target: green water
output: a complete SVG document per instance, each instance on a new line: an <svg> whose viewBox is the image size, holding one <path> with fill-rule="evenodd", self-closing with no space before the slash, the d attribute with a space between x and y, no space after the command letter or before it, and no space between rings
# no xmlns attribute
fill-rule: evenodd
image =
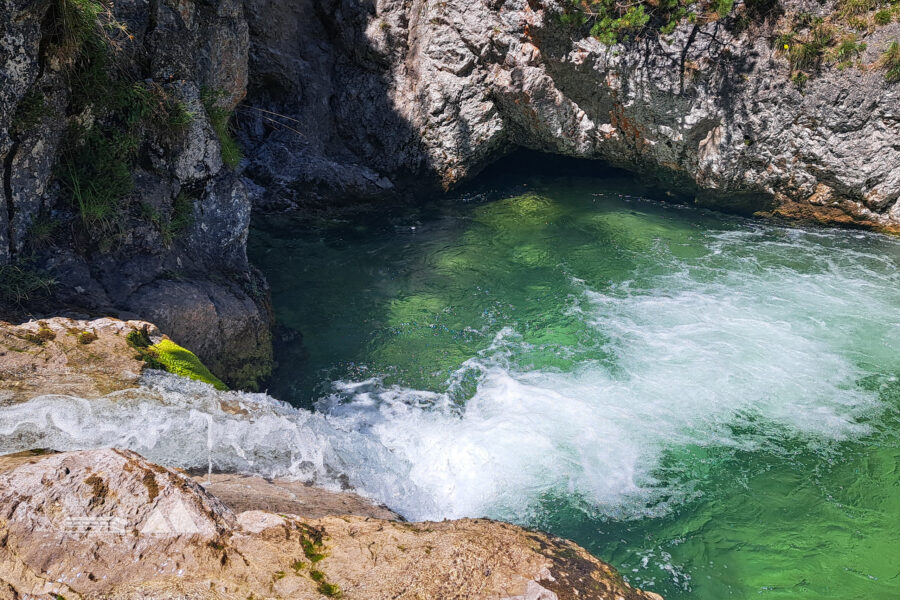
<svg viewBox="0 0 900 600"><path fill-rule="evenodd" d="M532 525L575 540L620 569L630 582L673 599L773 598L900 599L900 243L897 239L858 232L786 227L655 202L626 179L533 178L496 190L417 209L364 211L316 220L257 223L251 241L252 257L271 281L275 311L283 328L302 333L278 344L279 367L270 393L301 407L312 407L386 446L410 485L380 498L415 519L489 515Z"/></svg>

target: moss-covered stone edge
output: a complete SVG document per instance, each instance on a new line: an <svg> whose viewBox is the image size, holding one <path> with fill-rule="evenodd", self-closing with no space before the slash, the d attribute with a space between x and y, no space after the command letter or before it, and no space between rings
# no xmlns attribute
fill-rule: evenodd
<svg viewBox="0 0 900 600"><path fill-rule="evenodd" d="M138 358L144 362L148 368L165 371L180 376L212 385L216 389L224 391L229 389L227 385L212 373L199 359L195 354L166 337L154 345L146 327L140 330L136 329L127 335L127 343L138 352Z"/></svg>

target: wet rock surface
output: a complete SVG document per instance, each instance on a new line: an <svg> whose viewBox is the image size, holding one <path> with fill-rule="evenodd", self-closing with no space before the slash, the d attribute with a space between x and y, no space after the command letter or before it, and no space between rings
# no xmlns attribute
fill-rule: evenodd
<svg viewBox="0 0 900 600"><path fill-rule="evenodd" d="M406 597L433 598L559 599L580 598L660 599L657 595L630 588L615 571L571 542L489 520L477 519L414 524L356 515L310 517L303 514L278 514L252 509L237 513L187 476L147 462L134 452L111 449L66 453L28 452L0 459L0 597L53 596L88 598L309 598L334 597L376 599ZM251 507L254 501L269 502L249 490L240 501Z"/></svg>

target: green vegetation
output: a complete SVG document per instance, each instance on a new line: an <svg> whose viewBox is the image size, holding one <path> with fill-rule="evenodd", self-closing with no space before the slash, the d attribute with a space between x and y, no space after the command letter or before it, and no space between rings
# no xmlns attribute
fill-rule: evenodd
<svg viewBox="0 0 900 600"><path fill-rule="evenodd" d="M151 368L165 371L209 384L219 390L228 390L227 386L207 369L197 357L192 352L165 338L157 344L153 344L146 327L140 330L134 330L126 336L128 344L138 351L138 357L146 363Z"/></svg>
<svg viewBox="0 0 900 600"><path fill-rule="evenodd" d="M298 572L305 568L306 564L299 560L295 560L290 566L290 568L296 573L300 573Z"/></svg>
<svg viewBox="0 0 900 600"><path fill-rule="evenodd" d="M160 232L164 246L170 247L174 241L186 231L193 222L193 215L194 199L183 191L174 200L171 214L166 218L154 206L148 203L141 203L140 208L141 218L154 224Z"/></svg>
<svg viewBox="0 0 900 600"><path fill-rule="evenodd" d="M174 239L186 231L193 222L193 216L194 200L183 191L176 198L173 204L172 214L167 222L163 224L161 229L165 245L170 246Z"/></svg>
<svg viewBox="0 0 900 600"><path fill-rule="evenodd" d="M38 345L42 345L45 343L56 339L56 333L47 326L46 322L40 320L38 323L38 332L25 334L23 337L27 340Z"/></svg>
<svg viewBox="0 0 900 600"><path fill-rule="evenodd" d="M341 596L339 585L327 583L325 574L317 570L310 570L310 576L314 581L318 583L317 591L326 596L336 598Z"/></svg>
<svg viewBox="0 0 900 600"><path fill-rule="evenodd" d="M889 82L894 83L900 81L900 43L893 41L885 51L881 58L880 63L881 67L885 69L885 79Z"/></svg>
<svg viewBox="0 0 900 600"><path fill-rule="evenodd" d="M83 345L87 345L98 339L98 336L92 331L82 331L76 336L79 343Z"/></svg>
<svg viewBox="0 0 900 600"><path fill-rule="evenodd" d="M29 247L33 250L44 248L52 245L59 229L60 222L52 219L45 213L42 213L37 216L28 229L27 240Z"/></svg>
<svg viewBox="0 0 900 600"><path fill-rule="evenodd" d="M204 89L201 94L201 99L211 124L220 142L221 156L224 164L233 169L237 167L243 157L241 149L231 132L230 123L232 112L220 106L219 103L224 96L224 92L220 90L214 90Z"/></svg>
<svg viewBox="0 0 900 600"><path fill-rule="evenodd" d="M138 157L141 141L150 132L163 144L183 132L194 117L185 104L161 85L145 80L134 59L134 53L139 52L125 26L116 20L104 2L96 0L55 0L48 14L48 54L61 62L72 93L69 112L77 115L67 132L62 148L59 175L62 188L69 196L80 217L82 230L87 240L104 251L112 250L126 228L131 206L129 198L133 189L132 172ZM29 102L23 110L23 120L35 119L38 102Z"/></svg>
<svg viewBox="0 0 900 600"><path fill-rule="evenodd" d="M883 9L875 12L874 19L877 25L886 25L890 23L892 19L892 12L888 9Z"/></svg>
<svg viewBox="0 0 900 600"><path fill-rule="evenodd" d="M20 132L30 129L39 123L40 119L49 113L43 94L38 89L31 89L25 95L17 104L15 113L12 122L12 126L15 131Z"/></svg>
<svg viewBox="0 0 900 600"><path fill-rule="evenodd" d="M866 44L858 42L855 35L852 34L845 38L833 49L832 56L833 60L837 63L838 68L844 68L849 67L853 60L857 59L866 48Z"/></svg>
<svg viewBox="0 0 900 600"><path fill-rule="evenodd" d="M580 28L590 26L589 34L607 45L628 41L647 31L656 31L663 35L671 34L679 22L685 19L691 23L702 23L724 18L732 14L735 8L735 0L641 0L631 3L622 3L615 0L571 0L560 17L561 23ZM745 8L735 24L740 28L747 28L749 17L758 17L769 12L774 6L771 0L756 0L744 4Z"/></svg>
<svg viewBox="0 0 900 600"><path fill-rule="evenodd" d="M0 265L0 302L9 305L21 305L31 300L48 294L56 283L55 279L44 273L30 269L26 263Z"/></svg>
<svg viewBox="0 0 900 600"><path fill-rule="evenodd" d="M321 551L321 544L309 539L304 539L302 543L305 555L309 559L311 563L317 563L326 557Z"/></svg>
<svg viewBox="0 0 900 600"><path fill-rule="evenodd" d="M825 64L833 64L839 69L844 69L856 63L861 67L860 60L867 46L858 40L854 31L867 32L878 26L889 24L897 10L893 5L900 5L896 0L845 0L840 0L833 12L822 16L815 16L807 11L791 15L784 24L788 28L774 39L774 45L778 53L789 60L792 79L801 87ZM887 78L892 81L888 58L880 61L888 71Z"/></svg>

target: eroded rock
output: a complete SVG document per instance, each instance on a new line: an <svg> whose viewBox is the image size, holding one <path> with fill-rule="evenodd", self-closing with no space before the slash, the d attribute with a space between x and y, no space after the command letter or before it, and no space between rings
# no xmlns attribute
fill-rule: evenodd
<svg viewBox="0 0 900 600"><path fill-rule="evenodd" d="M97 398L114 391L136 387L145 364L129 346L126 337L130 332L144 328L155 338L161 338L161 334L153 324L139 321L124 321L108 318L90 320L57 317L48 319L35 320L16 325L0 322L0 403L23 402L40 395L55 394L76 395L83 398Z"/></svg>
<svg viewBox="0 0 900 600"><path fill-rule="evenodd" d="M277 27L268 27L274 0L247 1L251 35L251 105L270 111L247 121L247 140L257 145L249 172L265 187L258 195L261 206L295 206L319 197L344 193L376 195L418 174L447 188L475 175L494 159L519 147L602 161L647 175L707 206L789 216L893 231L900 229L900 118L900 86L887 81L877 66L880 54L900 33L898 22L866 31L859 69L826 64L801 87L792 82L787 58L772 43L791 15L808 11L826 17L837 9L831 0L812 7L800 0L784 0L771 15L755 15L741 2L731 17L681 24L668 37L649 32L626 44L608 46L561 22L560 13L569 5L555 0L462 0L435 3L380 0L373 4L304 0ZM287 28L304 32L295 40L282 35ZM291 117L276 125L274 112ZM831 190L823 205L822 186ZM421 188L423 177L411 180Z"/></svg>
<svg viewBox="0 0 900 600"><path fill-rule="evenodd" d="M57 454L29 453L0 458L0 568L0 593L91 598L320 598L324 595L373 600L402 597L543 600L576 598L636 600L660 600L658 595L630 588L615 571L571 542L501 523L480 519L415 524L351 515L316 518L251 510L237 514L185 475L149 463L133 452L108 449Z"/></svg>

